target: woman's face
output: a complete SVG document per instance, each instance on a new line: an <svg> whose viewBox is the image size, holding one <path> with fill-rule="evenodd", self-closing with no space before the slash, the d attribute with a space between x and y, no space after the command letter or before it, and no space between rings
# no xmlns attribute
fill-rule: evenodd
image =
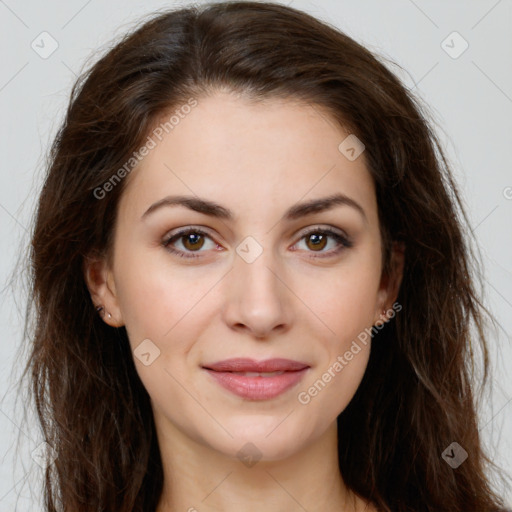
<svg viewBox="0 0 512 512"><path fill-rule="evenodd" d="M381 318L382 310L390 307L395 297L392 280L381 279L381 245L374 184L365 164L365 152L355 159L362 147L345 133L320 108L276 99L256 104L224 91L199 99L197 104L170 132L151 136L156 143L128 178L119 206L111 268L105 269L105 284L96 288L96 298L113 317L106 322L126 327L138 375L150 395L157 427L234 457L246 443L253 443L264 459L273 460L289 456L323 436L352 398L364 374L370 351L369 337L362 334Z"/></svg>

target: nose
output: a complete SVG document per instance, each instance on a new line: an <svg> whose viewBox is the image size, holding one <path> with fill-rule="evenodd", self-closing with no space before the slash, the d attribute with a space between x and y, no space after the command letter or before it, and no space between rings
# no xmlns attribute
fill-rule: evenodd
<svg viewBox="0 0 512 512"><path fill-rule="evenodd" d="M225 322L231 329L247 333L260 340L269 340L275 332L284 332L290 328L292 321L292 306L291 302L293 295L287 285L284 268L272 254L271 250L264 250L256 260L249 263L235 253L233 267L229 273L224 284L223 296L225 301L223 309L223 318Z"/></svg>

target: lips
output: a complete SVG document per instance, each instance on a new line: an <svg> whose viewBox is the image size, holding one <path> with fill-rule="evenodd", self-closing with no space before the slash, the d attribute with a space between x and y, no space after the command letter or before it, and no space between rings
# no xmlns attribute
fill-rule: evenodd
<svg viewBox="0 0 512 512"><path fill-rule="evenodd" d="M259 362L251 359L241 358L236 358L205 365L203 367L214 371L223 372L263 372L267 373L274 372L297 371L309 367L307 364L300 362L287 359L271 359Z"/></svg>
<svg viewBox="0 0 512 512"><path fill-rule="evenodd" d="M305 363L287 359L272 359L261 361L243 358L236 358L203 365L203 369L220 385L234 394L246 399L255 400L267 400L277 397L298 383L310 367Z"/></svg>

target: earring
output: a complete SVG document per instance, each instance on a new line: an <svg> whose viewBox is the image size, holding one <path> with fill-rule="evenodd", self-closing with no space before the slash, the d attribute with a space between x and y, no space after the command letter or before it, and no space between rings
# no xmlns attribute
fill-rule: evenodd
<svg viewBox="0 0 512 512"><path fill-rule="evenodd" d="M96 310L100 315L103 319L105 316L105 311L103 306L101 305L100 305L96 307ZM109 319L113 318L111 317L113 316L109 313L107 313Z"/></svg>

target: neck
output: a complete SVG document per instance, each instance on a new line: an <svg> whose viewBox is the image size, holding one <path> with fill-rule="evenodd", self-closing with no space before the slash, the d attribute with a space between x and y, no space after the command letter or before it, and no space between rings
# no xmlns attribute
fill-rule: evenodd
<svg viewBox="0 0 512 512"><path fill-rule="evenodd" d="M338 467L337 450L337 431L335 421L327 430L324 435L299 452L285 459L270 461L232 458L210 447L196 442L168 424L165 419L160 418L156 423L164 474L163 492L156 512L175 512L180 511L195 512L216 511L231 512L243 510L247 512L287 512L291 510L300 510L330 512L358 512L363 510L364 502L345 486Z"/></svg>

